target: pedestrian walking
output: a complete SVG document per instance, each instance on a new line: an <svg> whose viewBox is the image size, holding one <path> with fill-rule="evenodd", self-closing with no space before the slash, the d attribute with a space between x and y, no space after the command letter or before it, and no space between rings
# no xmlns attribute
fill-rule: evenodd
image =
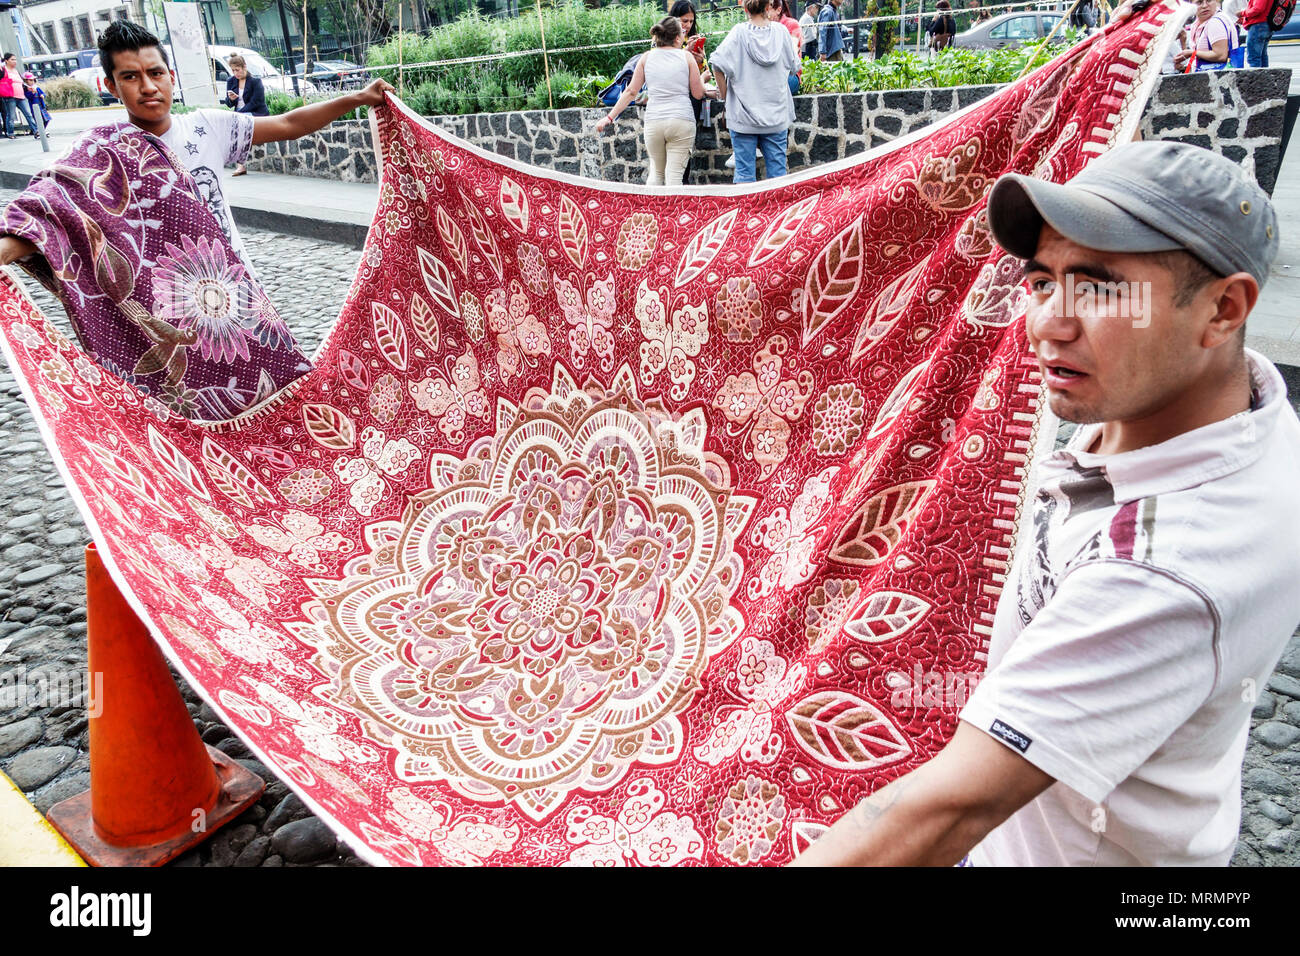
<svg viewBox="0 0 1300 956"><path fill-rule="evenodd" d="M957 32L955 19L952 14L949 0L938 0L936 16L932 19L925 30L930 35L929 48L931 52L938 52L952 45L953 39Z"/></svg>
<svg viewBox="0 0 1300 956"><path fill-rule="evenodd" d="M794 119L794 103L787 77L798 69L795 53L787 31L767 18L768 0L745 0L746 21L734 26L715 52L711 61L720 97L725 98L728 128L731 134L735 163L733 183L754 182L757 151L762 150L768 179L783 176L787 170L787 132Z"/></svg>
<svg viewBox="0 0 1300 956"><path fill-rule="evenodd" d="M609 127L632 101L644 85L648 91L648 102L643 113L643 135L650 163L647 185L677 184L682 182L685 168L693 146L696 128L691 98L704 98L705 92L697 62L683 47L685 37L680 19L668 15L652 28L653 47L639 59L631 81L607 116L601 118L596 125L597 134Z"/></svg>
<svg viewBox="0 0 1300 956"><path fill-rule="evenodd" d="M1240 47L1236 25L1219 10L1219 0L1195 0L1196 19L1189 30L1189 48L1176 55L1175 62L1178 69L1189 72L1221 70L1231 65L1234 54Z"/></svg>
<svg viewBox="0 0 1300 956"><path fill-rule="evenodd" d="M229 57L228 61L232 74L227 81L226 101L228 106L238 113L244 113L254 116L266 116L270 114L265 103L264 84L260 78L249 74L243 57L237 54ZM247 171L244 162L237 162L233 176L245 175Z"/></svg>
<svg viewBox="0 0 1300 956"><path fill-rule="evenodd" d="M827 0L818 15L819 37L819 60L843 60L845 45L842 29L839 25L839 10L842 0Z"/></svg>
<svg viewBox="0 0 1300 956"><path fill-rule="evenodd" d="M3 75L0 75L0 99L3 103L4 115L4 136L9 139L16 139L14 122L16 110L22 113L31 132L35 135L36 125L24 91L22 75L18 69L17 56L12 53L5 53L3 59Z"/></svg>
<svg viewBox="0 0 1300 956"><path fill-rule="evenodd" d="M51 117L46 105L43 89L38 86L35 75L27 71L23 76L25 98L34 117L38 112L46 129L50 127ZM33 135L37 135L34 128Z"/></svg>
<svg viewBox="0 0 1300 956"><path fill-rule="evenodd" d="M801 28L803 45L802 54L803 58L818 59L818 33L817 20L821 7L816 1L806 4L803 15L799 19L799 24Z"/></svg>

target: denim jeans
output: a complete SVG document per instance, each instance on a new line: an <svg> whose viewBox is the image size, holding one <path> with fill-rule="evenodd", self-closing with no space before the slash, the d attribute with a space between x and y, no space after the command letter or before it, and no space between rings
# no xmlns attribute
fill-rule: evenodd
<svg viewBox="0 0 1300 956"><path fill-rule="evenodd" d="M735 156L734 183L754 182L756 178L756 153L761 147L766 169L766 178L770 179L784 176L787 171L787 143L788 129L779 132L766 134L751 134L732 132L731 137Z"/></svg>
<svg viewBox="0 0 1300 956"><path fill-rule="evenodd" d="M22 99L11 97L4 97L4 115L5 136L14 136L15 122L15 109L21 111L29 127L34 134L36 128L34 118L31 112L29 104L24 95Z"/></svg>
<svg viewBox="0 0 1300 956"><path fill-rule="evenodd" d="M1247 62L1250 67L1269 67L1269 62L1267 49L1272 33L1268 23L1258 23L1250 26L1247 30L1246 50Z"/></svg>

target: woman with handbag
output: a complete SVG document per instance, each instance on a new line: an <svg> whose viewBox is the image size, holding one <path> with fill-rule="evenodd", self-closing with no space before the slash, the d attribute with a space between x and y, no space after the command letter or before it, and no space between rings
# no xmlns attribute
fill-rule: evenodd
<svg viewBox="0 0 1300 956"><path fill-rule="evenodd" d="M648 91L648 103L643 113L643 133L650 164L647 185L680 184L694 143L696 128L691 99L704 97L705 93L696 59L682 47L685 37L681 22L676 17L667 16L651 29L654 46L638 60L632 79L609 114L596 123L596 133L603 132L631 102L644 84Z"/></svg>
<svg viewBox="0 0 1300 956"><path fill-rule="evenodd" d="M1219 10L1219 0L1195 0L1196 18L1188 30L1189 48L1176 55L1174 60L1177 70L1188 72L1197 72L1223 69L1230 66L1242 66L1244 49L1239 42L1236 25Z"/></svg>

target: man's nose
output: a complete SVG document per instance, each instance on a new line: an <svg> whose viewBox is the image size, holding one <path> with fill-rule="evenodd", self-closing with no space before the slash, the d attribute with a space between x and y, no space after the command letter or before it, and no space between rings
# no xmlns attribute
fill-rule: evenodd
<svg viewBox="0 0 1300 956"><path fill-rule="evenodd" d="M1067 283L1057 282L1049 296L1044 299L1031 295L1026 310L1026 322L1027 334L1034 340L1070 341L1077 337L1079 329L1073 297L1068 294Z"/></svg>

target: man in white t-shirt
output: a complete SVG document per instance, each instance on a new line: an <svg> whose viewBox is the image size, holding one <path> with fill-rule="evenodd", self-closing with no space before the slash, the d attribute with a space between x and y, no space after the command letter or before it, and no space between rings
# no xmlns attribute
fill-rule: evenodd
<svg viewBox="0 0 1300 956"><path fill-rule="evenodd" d="M1300 429L1279 373L1264 357L1244 348L1245 324L1278 249L1277 220L1268 197L1224 157L1189 145L1153 141L1121 145L1062 185L1016 175L1002 177L988 196L989 224L1000 246L1023 258L1030 293L1025 322L1054 414L1081 425L1066 448L1035 464L1016 559L997 610L986 675L964 708L956 735L935 759L876 792L840 819L798 862L805 864L912 863L998 865L1226 865L1240 827L1241 769L1253 703L1300 619L1300 499Z"/></svg>
<svg viewBox="0 0 1300 956"><path fill-rule="evenodd" d="M204 109L181 115L172 116L174 76L158 39L145 28L126 20L113 21L99 39L100 58L109 90L121 100L133 125L160 138L189 168L216 221L251 274L252 269L222 189L221 172L224 165L245 161L253 145L305 136L360 106L378 106L392 86L378 79L364 89L305 106L281 115L259 117L222 109ZM0 240L0 265L34 252L30 244L9 235Z"/></svg>

